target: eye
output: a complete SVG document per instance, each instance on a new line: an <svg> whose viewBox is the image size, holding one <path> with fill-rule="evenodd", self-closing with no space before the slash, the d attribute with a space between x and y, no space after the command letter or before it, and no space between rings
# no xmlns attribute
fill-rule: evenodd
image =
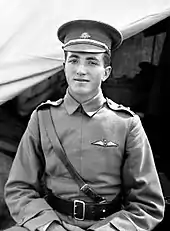
<svg viewBox="0 0 170 231"><path fill-rule="evenodd" d="M78 63L78 59L74 59L76 58L72 59L70 59L69 58L68 63L74 64Z"/></svg>
<svg viewBox="0 0 170 231"><path fill-rule="evenodd" d="M98 65L98 62L94 60L90 60L89 59L88 64L94 66Z"/></svg>

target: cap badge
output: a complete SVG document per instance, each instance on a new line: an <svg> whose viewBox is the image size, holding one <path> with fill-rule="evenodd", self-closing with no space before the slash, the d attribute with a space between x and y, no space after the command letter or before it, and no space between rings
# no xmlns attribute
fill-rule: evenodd
<svg viewBox="0 0 170 231"><path fill-rule="evenodd" d="M83 32L80 36L81 39L89 39L91 37L87 32Z"/></svg>
<svg viewBox="0 0 170 231"><path fill-rule="evenodd" d="M108 147L118 147L118 144L114 142L104 139L102 140L98 140L91 143L91 144L99 146Z"/></svg>

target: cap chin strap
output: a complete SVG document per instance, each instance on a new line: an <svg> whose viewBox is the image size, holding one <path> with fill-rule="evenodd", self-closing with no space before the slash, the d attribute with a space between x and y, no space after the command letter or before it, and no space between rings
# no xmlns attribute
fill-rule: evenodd
<svg viewBox="0 0 170 231"><path fill-rule="evenodd" d="M106 51L109 55L111 52L107 45L99 41L94 40L90 39L73 39L75 40L71 40L64 44L62 48L64 49L69 46L71 45L82 44L89 44L94 45L98 47L103 48L105 51L106 49Z"/></svg>

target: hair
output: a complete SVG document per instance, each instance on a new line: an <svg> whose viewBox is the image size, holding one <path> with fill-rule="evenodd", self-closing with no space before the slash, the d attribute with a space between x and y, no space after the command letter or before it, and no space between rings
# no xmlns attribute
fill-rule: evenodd
<svg viewBox="0 0 170 231"><path fill-rule="evenodd" d="M111 56L107 53L105 52L103 55L103 59L105 69L107 66L111 66Z"/></svg>
<svg viewBox="0 0 170 231"><path fill-rule="evenodd" d="M103 60L105 69L107 66L111 66L111 56L106 52L103 53ZM64 51L64 57L66 61L67 58L67 51Z"/></svg>

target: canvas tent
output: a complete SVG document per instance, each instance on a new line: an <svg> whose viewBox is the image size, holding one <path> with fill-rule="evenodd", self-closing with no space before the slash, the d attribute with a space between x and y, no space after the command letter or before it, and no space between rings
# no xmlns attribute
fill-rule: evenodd
<svg viewBox="0 0 170 231"><path fill-rule="evenodd" d="M78 0L68 1L70 0L50 0L46 1L34 0L25 1L19 0L0 0L0 29L1 33L0 40L0 105L13 98L28 88L46 79L53 74L58 72L62 69L63 55L60 43L56 36L57 28L63 23L69 20L78 19L91 19L103 21L118 28L123 34L125 40L156 23L162 20L170 15L170 0L131 0L127 1L123 0L107 0L103 1L93 0L94 1L88 0L84 1Z"/></svg>

